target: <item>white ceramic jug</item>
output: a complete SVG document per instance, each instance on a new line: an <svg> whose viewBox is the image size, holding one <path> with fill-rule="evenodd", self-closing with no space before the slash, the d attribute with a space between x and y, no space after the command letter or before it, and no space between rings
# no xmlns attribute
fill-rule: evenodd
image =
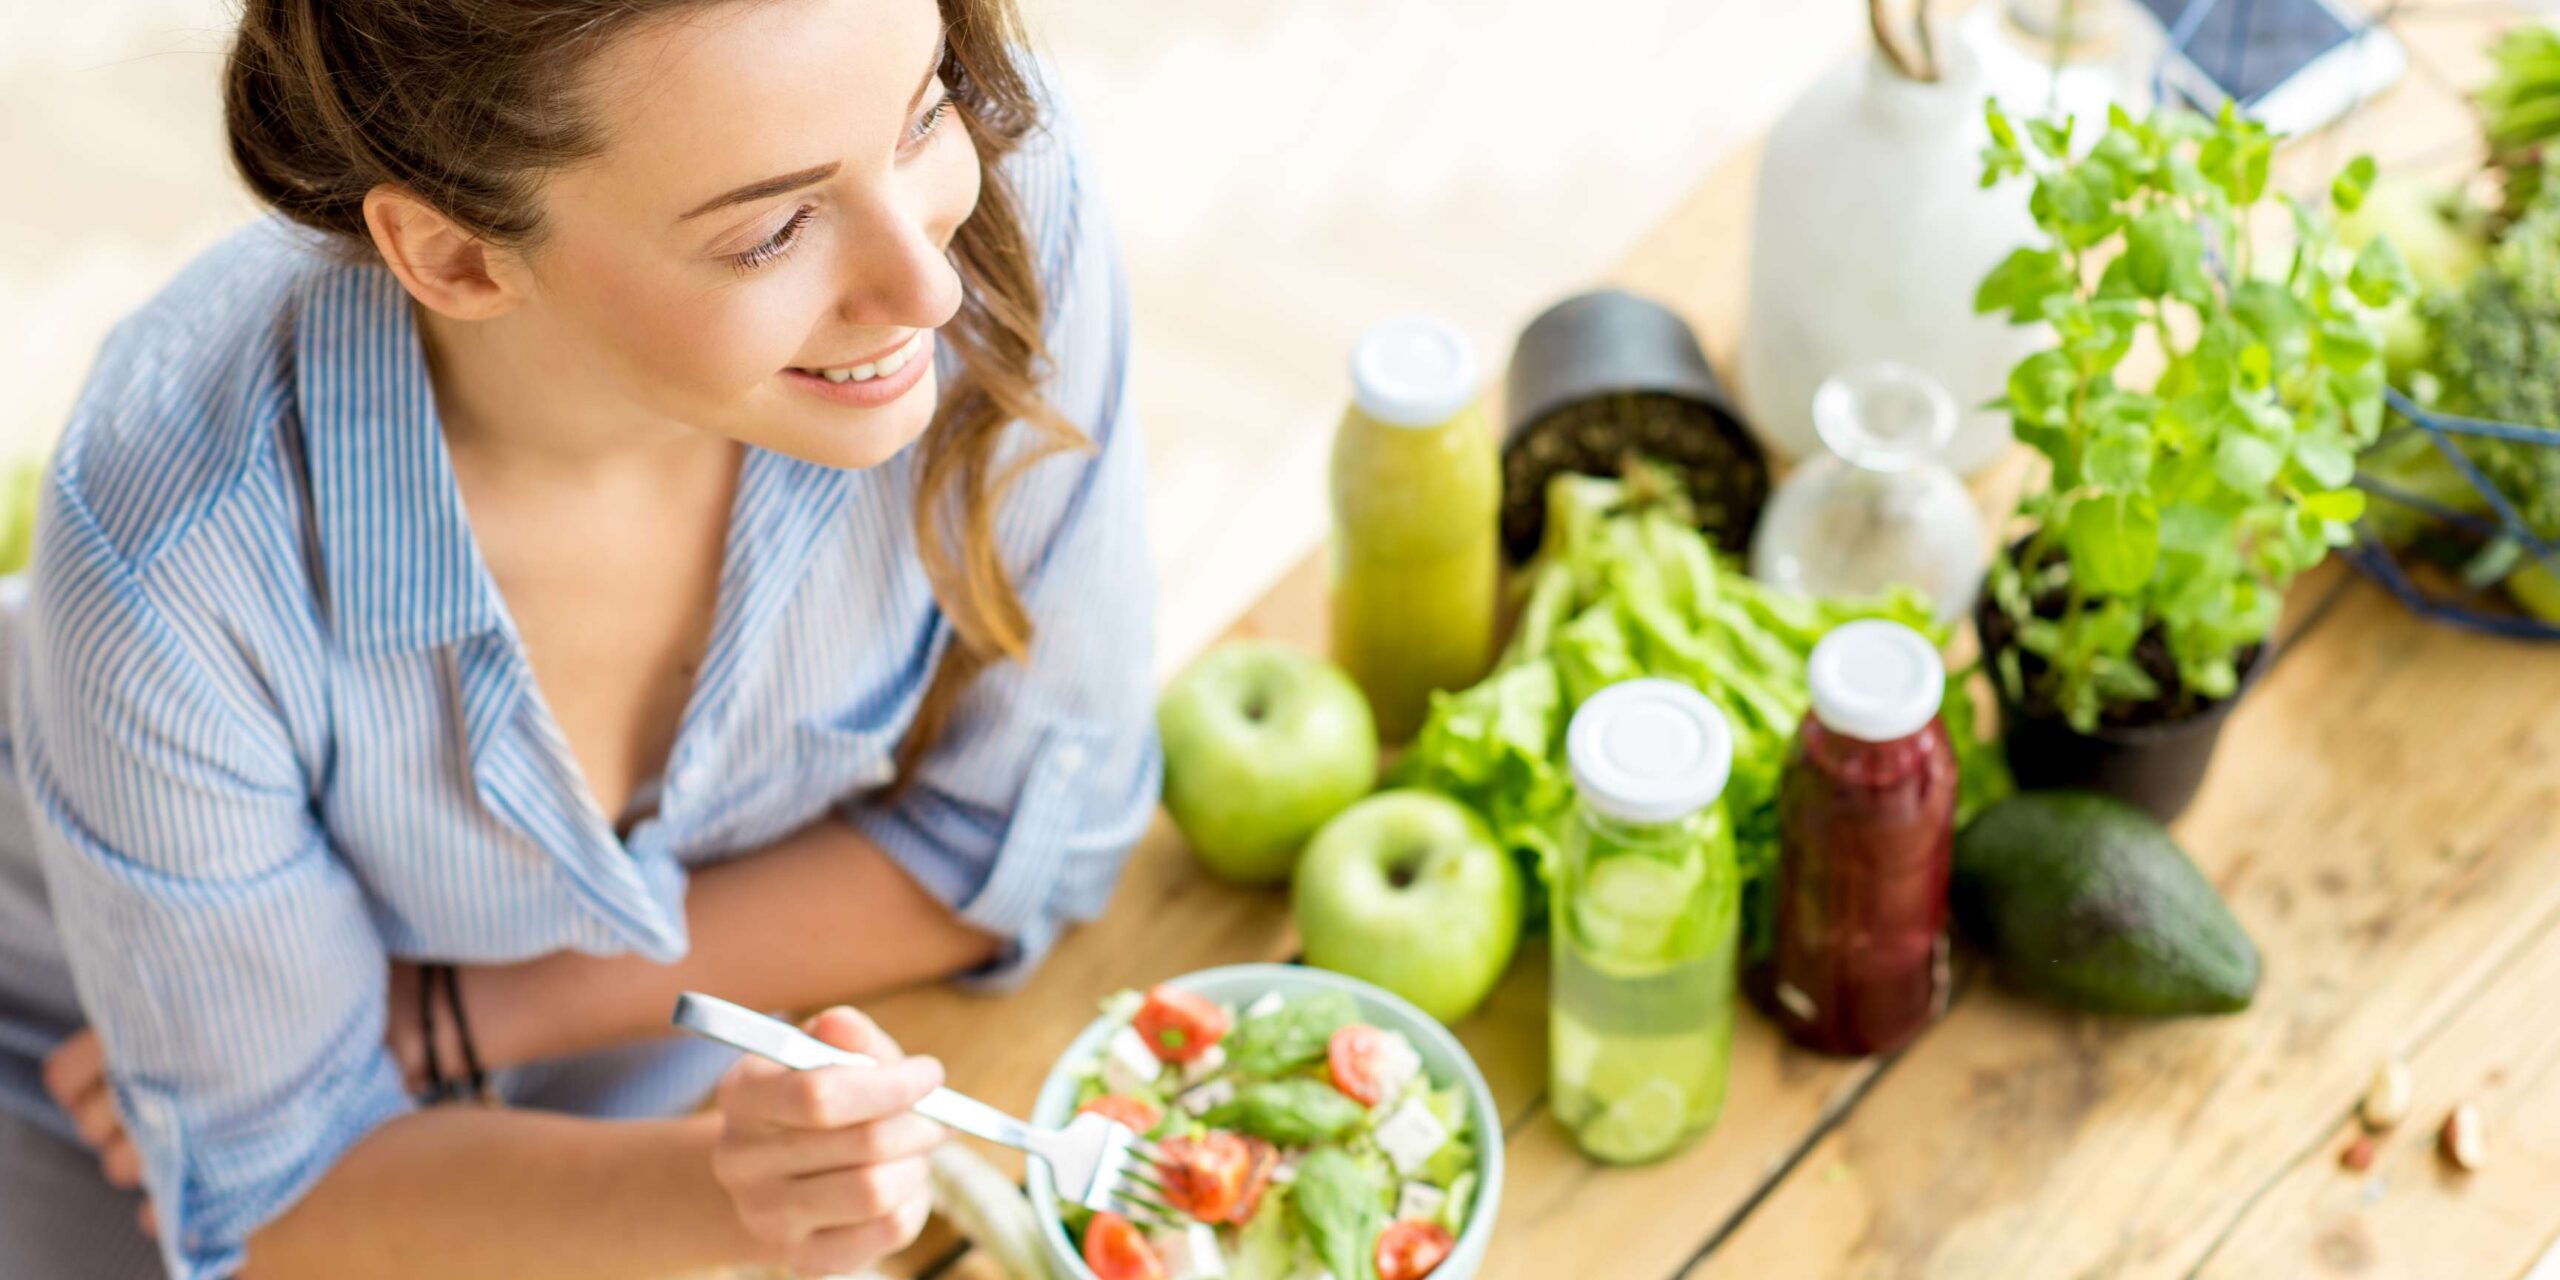
<svg viewBox="0 0 2560 1280"><path fill-rule="evenodd" d="M2012 441L2005 415L1980 407L2002 394L2011 365L2052 338L2045 326L2010 326L2003 315L1976 316L1971 305L1978 283L2005 255L2037 238L2018 180L1983 191L1979 153L1988 140L1983 110L1986 90L1976 55L1961 38L1939 40L1940 81L1907 79L1881 53L1866 50L1829 73L1794 103L1770 134L1757 185L1748 313L1741 338L1741 392L1756 430L1781 454L1798 459L1820 451L1810 406L1822 379L1849 366L1888 360L1924 371L1950 390L1964 413L1943 459L1959 471L1976 472L2006 453Z"/></svg>

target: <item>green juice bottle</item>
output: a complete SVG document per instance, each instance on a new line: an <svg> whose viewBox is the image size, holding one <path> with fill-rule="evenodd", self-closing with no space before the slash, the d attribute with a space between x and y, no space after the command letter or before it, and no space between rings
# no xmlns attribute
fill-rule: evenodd
<svg viewBox="0 0 2560 1280"><path fill-rule="evenodd" d="M1674 681L1644 678L1615 685L1589 698L1571 719L1566 750L1579 798L1563 836L1559 880L1551 902L1553 977L1550 1012L1551 1094L1556 1114L1586 1154L1608 1163L1637 1164L1668 1157L1714 1125L1725 1096L1736 1000L1739 880L1732 829L1720 800L1731 766L1732 734L1721 712L1697 690Z"/></svg>
<svg viewBox="0 0 2560 1280"><path fill-rule="evenodd" d="M1361 337L1350 361L1355 397L1336 434L1332 455L1332 653L1368 696L1382 743L1406 742L1423 724L1431 691L1464 689L1483 676L1493 657L1498 561L1499 460L1492 427L1479 402L1479 367L1467 336L1446 321L1419 316L1381 321Z"/></svg>

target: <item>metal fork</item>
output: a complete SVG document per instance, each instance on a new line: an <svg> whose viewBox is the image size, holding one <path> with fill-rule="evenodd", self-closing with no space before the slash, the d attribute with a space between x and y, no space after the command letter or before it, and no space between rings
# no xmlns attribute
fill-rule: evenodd
<svg viewBox="0 0 2560 1280"><path fill-rule="evenodd" d="M952 1129L1023 1152L1047 1164L1060 1195L1088 1209L1110 1211L1160 1227L1183 1221L1166 1203L1164 1188L1153 1172L1160 1156L1153 1145L1121 1123L1095 1113L1078 1114L1064 1129L1048 1129L1026 1124L996 1108L946 1088L936 1088L913 1107L915 1112ZM787 1023L717 997L689 991L679 995L671 1021L678 1028L799 1071L834 1066L877 1067L875 1059L822 1042Z"/></svg>

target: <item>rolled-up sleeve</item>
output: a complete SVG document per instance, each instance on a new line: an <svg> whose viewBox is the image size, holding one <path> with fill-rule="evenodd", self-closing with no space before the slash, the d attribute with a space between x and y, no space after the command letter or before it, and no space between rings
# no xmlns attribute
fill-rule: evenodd
<svg viewBox="0 0 2560 1280"><path fill-rule="evenodd" d="M1035 632L1029 660L990 667L966 691L946 729L893 803L851 807L848 817L923 885L974 925L1008 941L997 961L972 979L992 988L1017 982L1049 950L1066 924L1098 916L1156 804L1161 767L1152 714L1153 579L1143 516L1144 449L1127 398L1129 310L1122 265L1070 121L1057 119L1017 191L1048 267L1050 403L1092 439L1093 450L1048 457L1026 472L998 515L998 537Z"/></svg>
<svg viewBox="0 0 2560 1280"><path fill-rule="evenodd" d="M105 1043L112 1085L142 1161L169 1273L181 1280L234 1275L252 1235L302 1196L359 1137L412 1104L384 1044L385 956L359 887L312 817L306 770L241 647L253 642L132 569L99 529L71 486L57 479L44 510L27 645L16 700L20 760L57 925L83 1008Z"/></svg>

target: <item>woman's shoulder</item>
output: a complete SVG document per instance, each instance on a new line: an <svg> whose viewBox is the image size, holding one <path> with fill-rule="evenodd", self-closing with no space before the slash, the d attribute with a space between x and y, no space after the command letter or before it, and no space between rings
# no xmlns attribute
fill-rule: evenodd
<svg viewBox="0 0 2560 1280"><path fill-rule="evenodd" d="M204 252L109 334L66 425L50 466L56 500L73 503L128 571L139 573L233 495L274 475L283 427L294 415L293 316L309 284L346 263L312 233L268 217L238 231Z"/></svg>

